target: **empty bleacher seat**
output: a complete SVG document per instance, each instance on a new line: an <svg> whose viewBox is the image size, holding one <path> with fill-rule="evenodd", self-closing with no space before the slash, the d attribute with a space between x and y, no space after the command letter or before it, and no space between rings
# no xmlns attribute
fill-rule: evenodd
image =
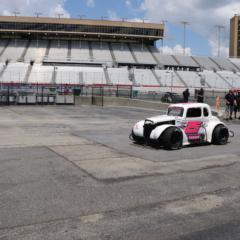
<svg viewBox="0 0 240 240"><path fill-rule="evenodd" d="M151 70L147 69L134 69L134 73L135 81L137 85L148 85L159 86L159 84L156 79Z"/></svg>
<svg viewBox="0 0 240 240"><path fill-rule="evenodd" d="M84 41L80 40L78 41L72 41L71 48L71 60L76 61L74 60L83 61L89 62L90 61L89 46L87 41Z"/></svg>
<svg viewBox="0 0 240 240"><path fill-rule="evenodd" d="M236 74L232 72L228 71L219 71L218 73L234 88L240 88L240 74L236 73Z"/></svg>
<svg viewBox="0 0 240 240"><path fill-rule="evenodd" d="M201 73L201 74L212 88L217 89L223 89L225 90L229 88L229 85L216 73L212 71L206 70Z"/></svg>
<svg viewBox="0 0 240 240"><path fill-rule="evenodd" d="M196 68L200 66L191 58L193 57L180 55L175 55L176 60L180 63L180 66L189 67L196 67Z"/></svg>
<svg viewBox="0 0 240 240"><path fill-rule="evenodd" d="M220 67L221 69L231 71L239 71L239 69L233 65L229 59L225 58L212 58Z"/></svg>
<svg viewBox="0 0 240 240"><path fill-rule="evenodd" d="M45 55L46 50L48 42L47 40L42 40L36 41L38 40L32 40L30 44L27 52L26 53L24 60L24 62L29 63L31 61L33 61L37 63L41 63Z"/></svg>
<svg viewBox="0 0 240 240"><path fill-rule="evenodd" d="M26 73L28 68L28 64L22 63L9 63L7 67L2 76L0 80L2 81L0 82L4 82L8 83L10 82L17 83L23 83L25 79Z"/></svg>
<svg viewBox="0 0 240 240"><path fill-rule="evenodd" d="M96 84L106 84L106 79L104 73L103 68L97 67L58 67L56 71L57 72L56 77L56 83L59 84L83 84L87 85Z"/></svg>
<svg viewBox="0 0 240 240"><path fill-rule="evenodd" d="M200 67L206 70L221 70L211 59L207 57L196 56L192 57L197 61Z"/></svg>
<svg viewBox="0 0 240 240"><path fill-rule="evenodd" d="M28 41L29 40L12 39L9 44L8 46L1 57L1 61L11 60L9 61L14 62L15 62L19 61L23 52L27 45Z"/></svg>
<svg viewBox="0 0 240 240"><path fill-rule="evenodd" d="M116 61L119 63L135 63L135 62L129 49L127 45L128 44L122 43L111 43L112 48L115 56L116 57Z"/></svg>
<svg viewBox="0 0 240 240"><path fill-rule="evenodd" d="M92 42L93 59L94 61L103 62L112 62L113 60L111 56L111 54L107 43L101 42Z"/></svg>
<svg viewBox="0 0 240 240"><path fill-rule="evenodd" d="M109 77L111 82L115 85L132 85L132 83L129 79L129 73L127 68L108 68Z"/></svg>
<svg viewBox="0 0 240 240"><path fill-rule="evenodd" d="M183 83L180 80L177 75L173 72L165 70L155 70L156 74L164 87L169 87L173 86L177 88L181 88L185 87Z"/></svg>
<svg viewBox="0 0 240 240"><path fill-rule="evenodd" d="M34 64L33 68L29 77L28 83L37 83L41 84L44 83L49 84L53 81L52 80L53 75L54 67L50 66L43 66L39 64Z"/></svg>
<svg viewBox="0 0 240 240"><path fill-rule="evenodd" d="M203 87L201 83L201 76L199 76L196 72L186 71L178 71L178 73L189 88L199 88Z"/></svg>
<svg viewBox="0 0 240 240"><path fill-rule="evenodd" d="M138 63L143 64L157 64L156 62L147 48L144 44L131 44L132 51L133 51L138 61Z"/></svg>
<svg viewBox="0 0 240 240"><path fill-rule="evenodd" d="M68 41L53 40L52 39L51 44L48 57L49 60L67 60L68 48Z"/></svg>

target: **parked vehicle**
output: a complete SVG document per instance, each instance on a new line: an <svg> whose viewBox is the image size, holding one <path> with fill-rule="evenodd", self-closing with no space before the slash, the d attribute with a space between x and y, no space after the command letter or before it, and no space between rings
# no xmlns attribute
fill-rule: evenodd
<svg viewBox="0 0 240 240"><path fill-rule="evenodd" d="M165 93L164 94L161 99L162 102L167 103L182 103L183 101L183 97L176 93L167 92Z"/></svg>

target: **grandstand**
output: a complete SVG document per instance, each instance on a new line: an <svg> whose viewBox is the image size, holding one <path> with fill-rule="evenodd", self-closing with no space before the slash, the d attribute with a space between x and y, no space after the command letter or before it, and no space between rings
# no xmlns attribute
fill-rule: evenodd
<svg viewBox="0 0 240 240"><path fill-rule="evenodd" d="M0 83L9 83L53 85L64 84L75 86L86 85L121 85L146 88L154 91L173 90L177 92L182 92L184 88L196 89L202 87L208 90L225 91L230 88L240 88L240 61L235 59L195 56L165 55L160 53L156 46L156 42L164 37L164 28L163 24L145 23L137 23L120 21L70 19L40 18L26 17L12 17L0 16Z"/></svg>

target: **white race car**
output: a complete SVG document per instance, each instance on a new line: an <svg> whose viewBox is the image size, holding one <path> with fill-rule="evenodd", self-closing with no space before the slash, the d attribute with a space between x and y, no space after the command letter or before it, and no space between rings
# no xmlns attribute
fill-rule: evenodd
<svg viewBox="0 0 240 240"><path fill-rule="evenodd" d="M184 103L182 104L176 104L170 105L167 111L167 114L149 118L141 121L135 124L132 130L131 139L138 143L154 144L155 145L170 150L176 150L188 145L194 144L209 143L220 145L224 145L228 143L229 135L229 131L226 125L213 115L209 105L201 103Z"/></svg>

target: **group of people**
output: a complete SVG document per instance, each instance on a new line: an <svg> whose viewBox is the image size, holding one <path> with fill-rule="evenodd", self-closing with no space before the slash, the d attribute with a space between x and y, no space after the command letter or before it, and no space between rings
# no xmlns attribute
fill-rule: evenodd
<svg viewBox="0 0 240 240"><path fill-rule="evenodd" d="M232 120L233 118L233 112L234 114L234 118L237 119L238 117L240 121L240 92L236 92L235 94L232 90L229 90L225 97L226 106L227 120Z"/></svg>
<svg viewBox="0 0 240 240"><path fill-rule="evenodd" d="M202 87L201 89L197 91L197 102L202 103L204 102L204 90ZM189 89L185 89L187 90L183 91L183 98L184 102L188 102L189 100L190 94Z"/></svg>

